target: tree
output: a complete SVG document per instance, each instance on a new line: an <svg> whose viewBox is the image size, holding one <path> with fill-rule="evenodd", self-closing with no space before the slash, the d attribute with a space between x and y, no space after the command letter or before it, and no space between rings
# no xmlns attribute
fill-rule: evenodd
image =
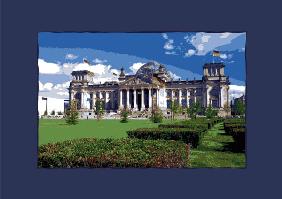
<svg viewBox="0 0 282 199"><path fill-rule="evenodd" d="M52 110L50 115L55 115L55 110Z"/></svg>
<svg viewBox="0 0 282 199"><path fill-rule="evenodd" d="M97 120L99 121L104 113L104 101L100 99L97 99L95 103L95 112L97 116Z"/></svg>
<svg viewBox="0 0 282 199"><path fill-rule="evenodd" d="M235 105L235 114L237 115L241 115L239 116L245 115L245 103L244 105L243 101L239 100L236 100L234 107Z"/></svg>
<svg viewBox="0 0 282 199"><path fill-rule="evenodd" d="M196 119L197 113L198 115L201 111L201 106L199 102L193 102L190 107L189 106L186 110L187 114L189 117L194 119L195 117Z"/></svg>
<svg viewBox="0 0 282 199"><path fill-rule="evenodd" d="M213 118L214 117L218 114L218 111L217 110L212 108L210 104L207 109L206 107L205 114L205 116L209 119Z"/></svg>
<svg viewBox="0 0 282 199"><path fill-rule="evenodd" d="M66 112L66 116L65 120L67 124L71 125L75 125L78 124L78 120L79 114L77 110L77 104L75 100L73 100L70 102L70 106L69 108Z"/></svg>
<svg viewBox="0 0 282 199"><path fill-rule="evenodd" d="M226 115L230 115L229 114L231 111L230 105L229 107L227 103L225 103L223 107L223 109L226 114Z"/></svg>
<svg viewBox="0 0 282 199"><path fill-rule="evenodd" d="M128 116L130 113L130 112L127 108L123 108L125 109L122 109L120 113L121 119L121 121L119 122L123 123L127 123L128 121Z"/></svg>
<svg viewBox="0 0 282 199"><path fill-rule="evenodd" d="M181 108L177 102L174 102L172 99L171 104L171 111L172 115L171 119L174 120L175 119L175 115L176 116L181 112Z"/></svg>
<svg viewBox="0 0 282 199"><path fill-rule="evenodd" d="M152 122L157 123L161 123L163 119L163 115L162 111L158 108L157 108L153 110L152 109L152 114L150 118Z"/></svg>

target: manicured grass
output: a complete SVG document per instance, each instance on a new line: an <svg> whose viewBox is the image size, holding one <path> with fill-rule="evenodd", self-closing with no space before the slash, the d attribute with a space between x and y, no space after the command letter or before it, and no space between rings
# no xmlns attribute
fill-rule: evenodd
<svg viewBox="0 0 282 199"><path fill-rule="evenodd" d="M219 123L214 126L203 138L201 143L197 149L192 149L190 159L191 166L194 168L233 168L244 168L246 165L246 160L245 153L237 152L233 147L234 142L232 136L226 135L223 129L223 123Z"/></svg>
<svg viewBox="0 0 282 199"><path fill-rule="evenodd" d="M79 124L75 125L67 125L64 120L39 119L39 145L50 143L58 142L78 138L86 138L90 137L103 138L118 138L127 137L126 131L131 129L148 127L148 128L152 127L156 127L159 125L147 120L131 120L127 123L122 123L118 120L99 120L101 121L93 120L79 120Z"/></svg>

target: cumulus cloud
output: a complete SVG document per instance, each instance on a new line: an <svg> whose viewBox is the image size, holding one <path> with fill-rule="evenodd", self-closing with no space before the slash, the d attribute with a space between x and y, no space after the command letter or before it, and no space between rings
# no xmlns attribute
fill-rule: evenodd
<svg viewBox="0 0 282 199"><path fill-rule="evenodd" d="M38 59L38 61L39 73L44 74L59 74L61 73L61 69L59 64L47 62L46 61L42 59Z"/></svg>
<svg viewBox="0 0 282 199"><path fill-rule="evenodd" d="M135 63L131 66L129 68L133 73L134 75L138 70L139 68L145 64L146 63L142 63L138 62L139 63Z"/></svg>
<svg viewBox="0 0 282 199"><path fill-rule="evenodd" d="M220 54L220 58L225 59L227 59L227 55L225 54Z"/></svg>
<svg viewBox="0 0 282 199"><path fill-rule="evenodd" d="M176 74L171 72L172 71L168 71L169 74L173 80L177 80L181 79L181 77L177 75Z"/></svg>
<svg viewBox="0 0 282 199"><path fill-rule="evenodd" d="M107 62L107 60L103 60L96 58L92 61L95 63L100 64Z"/></svg>
<svg viewBox="0 0 282 199"><path fill-rule="evenodd" d="M73 54L67 54L65 57L65 59L73 60L77 58L78 58L78 56Z"/></svg>
<svg viewBox="0 0 282 199"><path fill-rule="evenodd" d="M171 39L170 39L165 43L164 48L164 49L169 50L175 49L174 48L173 43L175 42Z"/></svg>
<svg viewBox="0 0 282 199"><path fill-rule="evenodd" d="M176 52L174 51L166 51L165 54L170 55L176 55Z"/></svg>
<svg viewBox="0 0 282 199"><path fill-rule="evenodd" d="M52 90L53 86L53 83L48 82L44 84L39 81L39 91L48 91Z"/></svg>
<svg viewBox="0 0 282 199"><path fill-rule="evenodd" d="M162 37L165 39L168 39L168 35L166 33L162 33Z"/></svg>
<svg viewBox="0 0 282 199"><path fill-rule="evenodd" d="M203 35L202 38L201 38L203 43L207 43L208 42L210 37L212 36L209 35Z"/></svg>
<svg viewBox="0 0 282 199"><path fill-rule="evenodd" d="M57 113L59 111L64 111L64 99L59 99L51 97L44 95L39 95L38 98L38 109L39 115L43 115L45 110L46 110L46 101L41 99L43 98L41 97L48 97L47 103L48 111L49 115L53 109Z"/></svg>
<svg viewBox="0 0 282 199"><path fill-rule="evenodd" d="M189 49L185 54L186 57L189 57L195 54L197 52L193 49Z"/></svg>
<svg viewBox="0 0 282 199"><path fill-rule="evenodd" d="M212 33L198 32L200 33L196 33L189 41L187 37L184 37L184 39L190 43L197 49L196 54L197 55L205 55L209 52L218 48L219 47L231 44L232 40L246 33ZM243 42L241 46L244 45Z"/></svg>
<svg viewBox="0 0 282 199"><path fill-rule="evenodd" d="M224 32L226 33L221 33L220 38L226 38L230 36L232 34L229 32Z"/></svg>
<svg viewBox="0 0 282 199"><path fill-rule="evenodd" d="M245 86L233 85L229 85L229 97L230 95L229 99L232 100L236 98L241 97L243 95L245 95L245 91L246 87Z"/></svg>

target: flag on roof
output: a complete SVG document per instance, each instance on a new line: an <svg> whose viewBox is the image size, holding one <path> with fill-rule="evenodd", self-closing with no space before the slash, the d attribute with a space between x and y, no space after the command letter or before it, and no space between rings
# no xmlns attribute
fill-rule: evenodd
<svg viewBox="0 0 282 199"><path fill-rule="evenodd" d="M47 97L42 97L42 100L47 100Z"/></svg>
<svg viewBox="0 0 282 199"><path fill-rule="evenodd" d="M83 59L83 62L89 65L90 65L90 63L87 59Z"/></svg>

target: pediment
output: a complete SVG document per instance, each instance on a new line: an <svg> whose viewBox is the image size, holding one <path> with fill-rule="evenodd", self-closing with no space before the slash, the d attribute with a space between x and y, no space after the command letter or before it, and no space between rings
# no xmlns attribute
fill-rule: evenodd
<svg viewBox="0 0 282 199"><path fill-rule="evenodd" d="M148 83L144 81L141 80L141 79L133 77L134 78L131 78L125 81L120 83L120 85L124 85L126 86L129 85L127 86L136 85L148 85Z"/></svg>

